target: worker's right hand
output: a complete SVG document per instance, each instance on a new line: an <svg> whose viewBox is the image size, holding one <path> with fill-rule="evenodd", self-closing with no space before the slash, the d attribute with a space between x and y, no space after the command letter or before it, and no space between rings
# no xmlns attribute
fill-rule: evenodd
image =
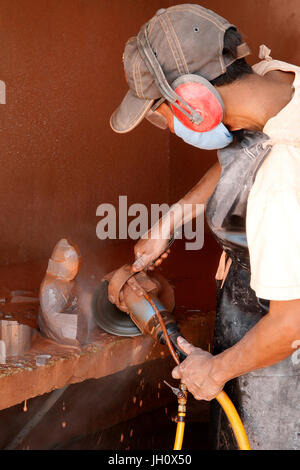
<svg viewBox="0 0 300 470"><path fill-rule="evenodd" d="M133 272L138 272L144 269L153 270L157 267L169 256L170 250L166 250L168 245L169 241L168 239L159 239L151 238L151 234L152 233L148 232L148 238L141 238L137 243L134 248L135 256L135 261L132 266Z"/></svg>
<svg viewBox="0 0 300 470"><path fill-rule="evenodd" d="M179 379L185 384L196 400L203 400L210 401L215 398L223 390L225 383L216 376L216 356L214 356L208 352L192 345L182 337L178 337L177 341L179 348L183 350L187 357L187 358L172 370L172 377L175 379Z"/></svg>

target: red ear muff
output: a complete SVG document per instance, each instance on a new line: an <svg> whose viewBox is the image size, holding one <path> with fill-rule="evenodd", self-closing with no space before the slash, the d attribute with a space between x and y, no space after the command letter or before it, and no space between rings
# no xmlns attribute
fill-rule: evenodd
<svg viewBox="0 0 300 470"><path fill-rule="evenodd" d="M183 125L192 130L198 132L206 132L211 130L218 126L222 122L224 115L224 105L220 95L210 82L201 76L193 75L183 75L176 80L172 85L173 90L189 104L194 109L201 114L203 121L198 125L192 122L189 118L172 104L171 105L173 112ZM181 102L177 102L182 108L190 114L189 110Z"/></svg>

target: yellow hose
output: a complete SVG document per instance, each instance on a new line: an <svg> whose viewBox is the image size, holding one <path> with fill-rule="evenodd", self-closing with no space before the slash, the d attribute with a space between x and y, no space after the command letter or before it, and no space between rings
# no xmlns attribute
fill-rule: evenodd
<svg viewBox="0 0 300 470"><path fill-rule="evenodd" d="M231 425L237 441L240 450L251 450L248 438L241 420L232 402L226 393L223 391L218 394L216 398L219 403L222 407ZM176 436L175 439L174 450L181 450L184 435L185 423L180 421L177 424ZM184 416L186 415L181 413L177 416Z"/></svg>
<svg viewBox="0 0 300 470"><path fill-rule="evenodd" d="M223 391L217 395L216 399L222 407L230 423L236 438L240 450L251 450L248 438L241 420L232 402L226 393ZM184 387L185 393L185 399L183 409L179 407L178 420L174 448L174 450L181 450L184 435L185 425L184 419L186 415L185 409L187 395L186 394L186 386L181 383ZM172 345L165 325L162 317L151 297L146 293L144 293L144 297L150 304L154 310L161 326L167 344L172 356L177 364L181 364Z"/></svg>
<svg viewBox="0 0 300 470"><path fill-rule="evenodd" d="M184 438L185 422L183 421L179 421L177 424L176 436L175 439L174 450L181 450L182 448L183 436ZM186 413L180 413L179 412L178 417L182 416L184 420L185 414Z"/></svg>
<svg viewBox="0 0 300 470"><path fill-rule="evenodd" d="M240 450L251 450L248 438L246 433L242 422L232 402L226 393L223 391L218 394L216 398L219 403L222 407L230 423L234 433Z"/></svg>

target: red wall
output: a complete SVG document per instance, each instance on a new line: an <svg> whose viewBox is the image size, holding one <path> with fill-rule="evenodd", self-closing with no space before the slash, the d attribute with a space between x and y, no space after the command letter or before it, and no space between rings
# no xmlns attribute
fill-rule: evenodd
<svg viewBox="0 0 300 470"><path fill-rule="evenodd" d="M109 202L117 203L118 195L128 195L129 204L136 202L147 203L165 201L168 197L169 158L167 133L157 132L146 122L133 133L121 136L114 133L109 127L109 117L128 89L123 74L122 57L125 41L159 8L161 1L109 0L0 0L0 39L1 45L0 78L7 83L7 105L0 105L0 191L0 264L19 263L48 256L57 240L63 236L70 236L80 245L97 246L96 229L96 209L99 204Z"/></svg>
<svg viewBox="0 0 300 470"><path fill-rule="evenodd" d="M0 79L7 83L7 105L0 105L0 159L1 163L0 182L0 265L35 260L48 255L56 241L63 236L71 236L79 245L100 246L96 236L96 207L103 202L117 202L118 195L128 195L129 203L175 201L191 188L216 158L215 152L202 152L187 146L173 135L169 143L169 135L144 122L135 132L125 135L118 135L112 132L109 125L109 117L126 92L127 86L122 73L122 54L126 40L137 32L140 26L160 8L181 2L153 0L31 0L0 0L0 29L1 51ZM240 28L253 51L251 61L255 63L259 44L264 43L271 47L273 57L296 63L300 63L298 29L300 22L300 0L203 0L202 5L215 10Z"/></svg>

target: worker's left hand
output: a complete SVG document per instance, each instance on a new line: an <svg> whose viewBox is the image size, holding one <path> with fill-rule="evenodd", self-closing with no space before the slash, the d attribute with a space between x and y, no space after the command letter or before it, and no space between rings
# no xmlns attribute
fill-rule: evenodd
<svg viewBox="0 0 300 470"><path fill-rule="evenodd" d="M177 341L179 346L188 356L181 364L173 369L172 374L173 378L182 380L182 381L197 400L204 400L209 401L215 398L222 390L225 384L223 383L218 383L213 376L214 360L214 356L207 352L195 347L180 336Z"/></svg>

